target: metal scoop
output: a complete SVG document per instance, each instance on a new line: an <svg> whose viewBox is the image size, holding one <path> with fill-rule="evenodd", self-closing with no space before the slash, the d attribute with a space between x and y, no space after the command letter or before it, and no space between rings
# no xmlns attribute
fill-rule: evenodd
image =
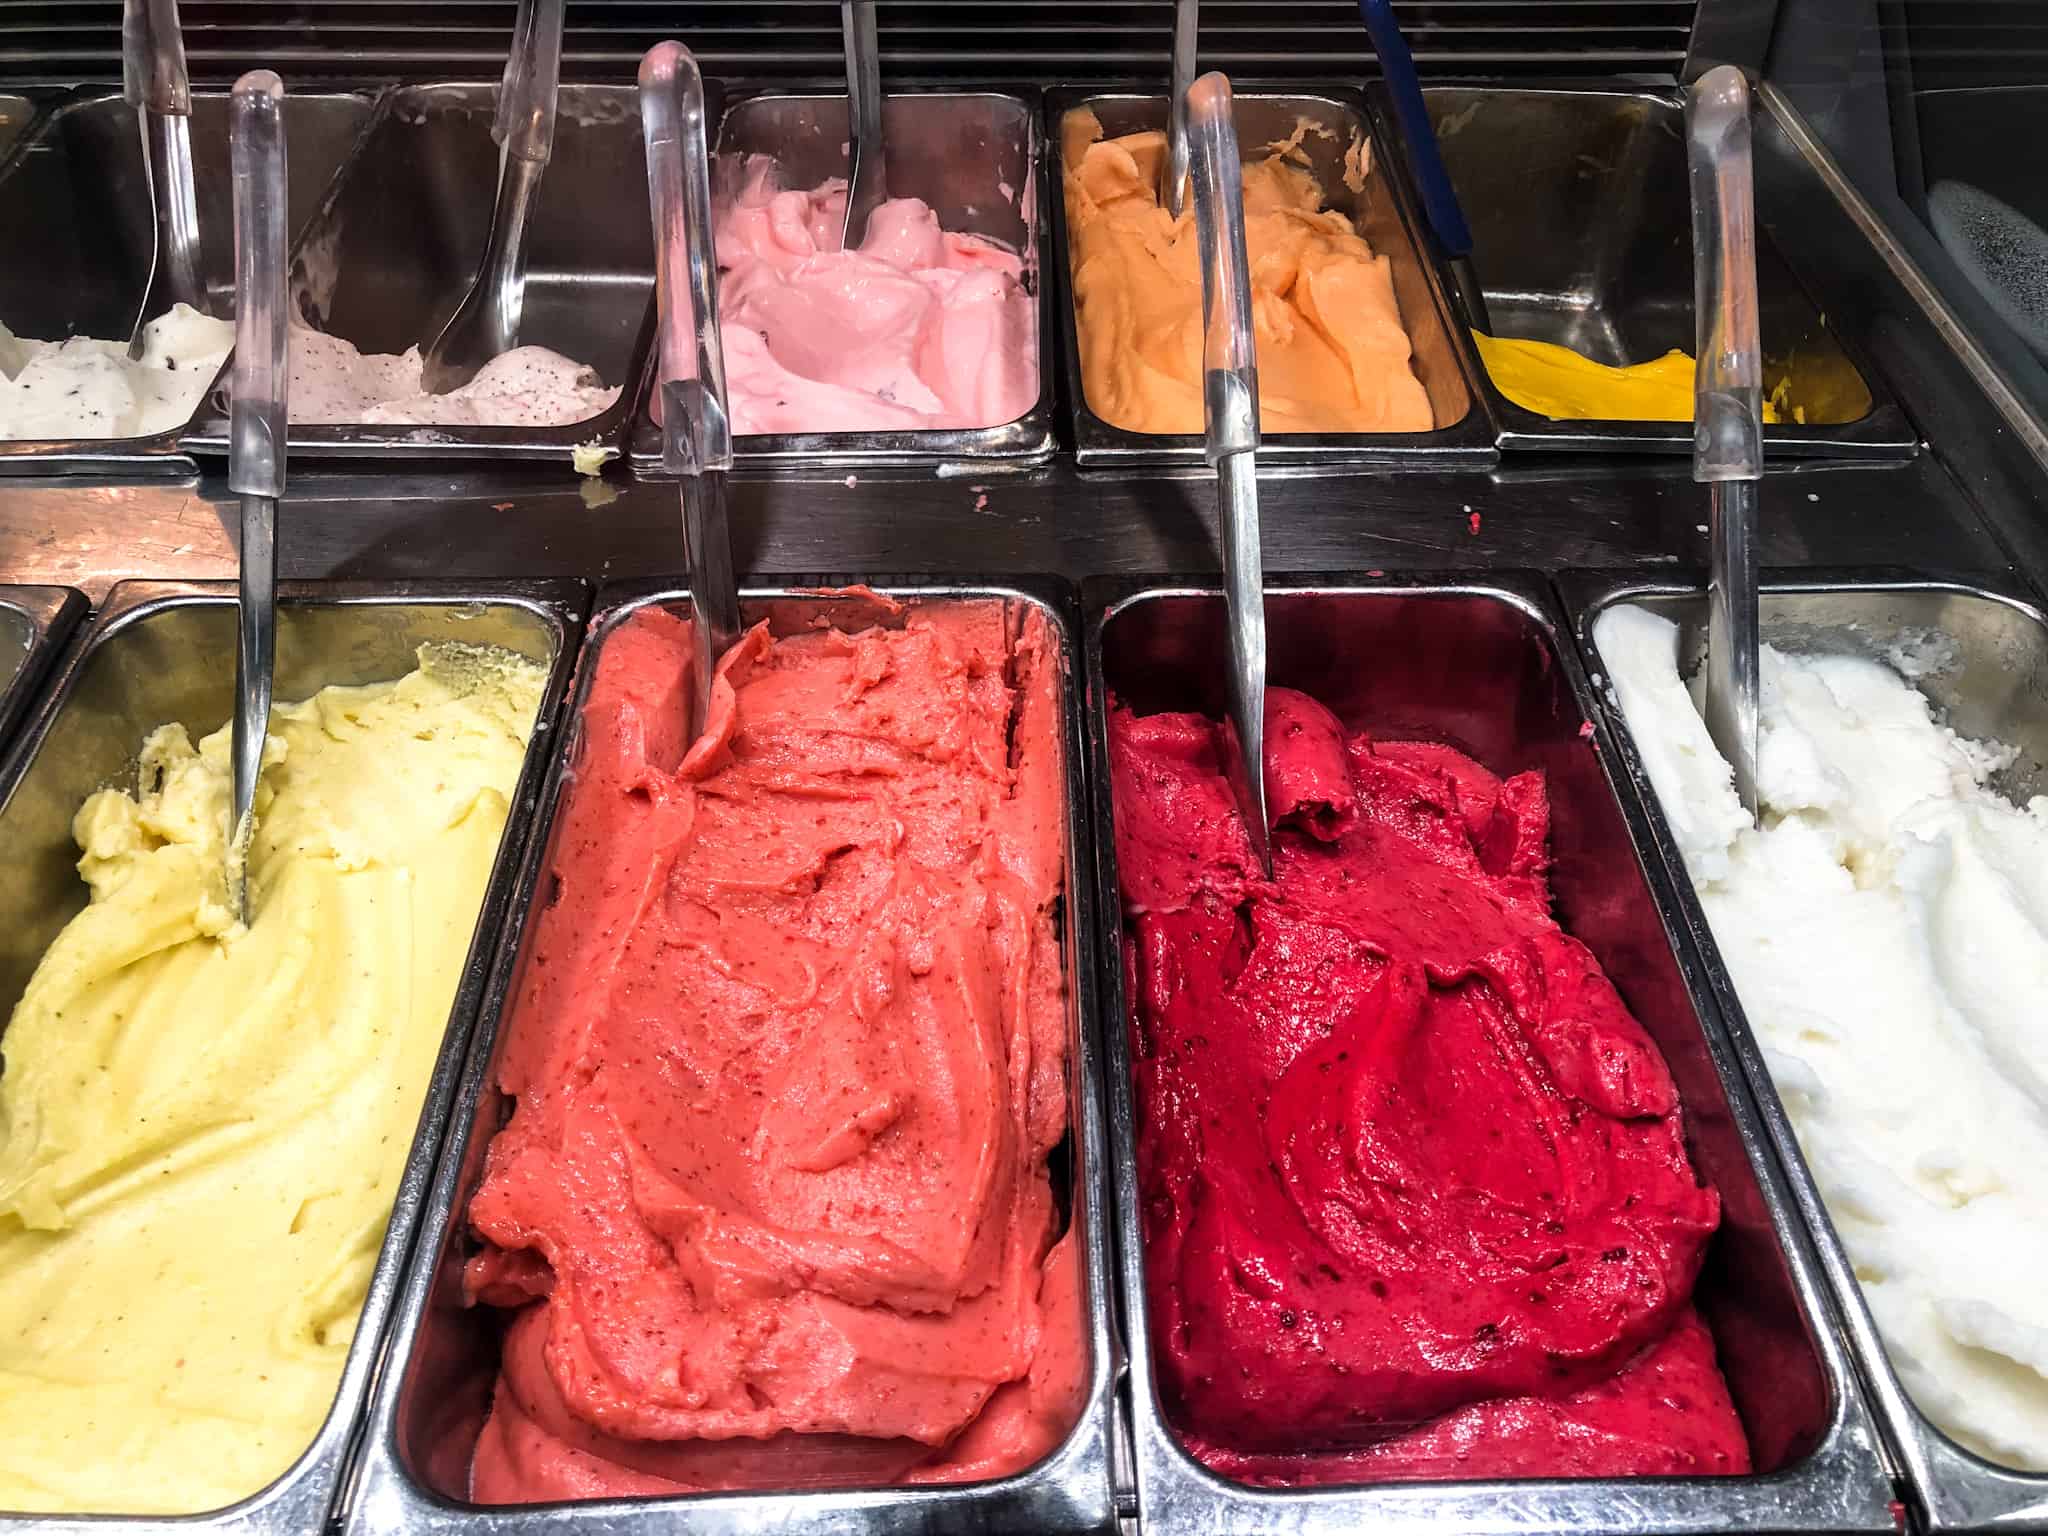
<svg viewBox="0 0 2048 1536"><path fill-rule="evenodd" d="M663 432L663 471L679 476L686 554L695 618L694 719L699 730L708 719L711 684L717 661L740 636L740 614L727 517L726 476L734 461L717 312L717 279L703 83L696 61L680 43L665 40L643 56L638 79L652 221L656 239L659 328L659 403Z"/></svg>
<svg viewBox="0 0 2048 1536"><path fill-rule="evenodd" d="M1199 29L1199 0L1176 0L1168 120L1168 153L1161 167L1160 204L1177 220L1185 208L1185 190L1189 174L1187 96L1195 78Z"/></svg>
<svg viewBox="0 0 2048 1536"><path fill-rule="evenodd" d="M841 248L857 249L864 239L871 214L887 198L885 153L875 0L840 0L849 105L849 140L850 172Z"/></svg>
<svg viewBox="0 0 2048 1536"><path fill-rule="evenodd" d="M205 314L212 311L201 275L200 242L190 131L191 93L176 0L124 0L123 33L124 98L136 109L154 222L152 265L127 348L130 359L143 355L145 326L182 301Z"/></svg>
<svg viewBox="0 0 2048 1536"><path fill-rule="evenodd" d="M516 346L523 310L528 223L553 146L559 87L565 0L521 0L498 98L491 136L501 149L498 190L483 254L468 293L424 353L422 379L428 392L442 394L468 383L488 361Z"/></svg>
<svg viewBox="0 0 2048 1536"><path fill-rule="evenodd" d="M254 802L272 697L276 627L276 518L285 480L287 407L285 284L287 186L282 82L274 72L259 69L243 75L232 90L230 127L236 262L237 309L228 485L240 497L238 640L232 744L233 814L227 862L230 901L243 924L250 920L247 864L254 831Z"/></svg>
<svg viewBox="0 0 2048 1536"><path fill-rule="evenodd" d="M1693 475L1710 488L1710 578L1705 720L1717 748L1733 768L1735 788L1753 820L1759 812L1756 779L1760 697L1756 486L1762 475L1761 384L1748 86L1739 68L1722 65L1701 76L1689 90L1687 109L1698 351Z"/></svg>
<svg viewBox="0 0 2048 1536"><path fill-rule="evenodd" d="M1231 647L1230 726L1237 750L1225 768L1262 869L1271 876L1271 854L1263 772L1263 724L1267 665L1256 454L1260 438L1257 372L1238 145L1234 129L1232 92L1227 76L1212 72L1195 81L1186 98L1193 194L1203 279L1205 458L1217 472L1220 527Z"/></svg>

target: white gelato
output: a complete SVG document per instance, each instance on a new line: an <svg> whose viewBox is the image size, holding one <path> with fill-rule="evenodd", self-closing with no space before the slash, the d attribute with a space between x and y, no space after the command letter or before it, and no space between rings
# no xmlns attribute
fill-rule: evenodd
<svg viewBox="0 0 2048 1536"><path fill-rule="evenodd" d="M439 396L424 390L422 352L416 345L400 355L364 354L344 339L295 325L290 329L288 404L290 420L301 423L535 427L572 425L603 413L620 397L620 388L606 388L594 370L546 348L522 345L491 360L464 386Z"/></svg>
<svg viewBox="0 0 2048 1536"><path fill-rule="evenodd" d="M1758 776L1764 826L1752 829L1678 670L1678 631L1665 619L1624 606L1598 620L1595 641L1740 997L1902 1382L1928 1417L1965 1446L2007 1466L2048 1472L2048 838L2048 797L2019 810L1985 786L2012 754L1964 739L1935 720L1925 698L1883 665L1859 658L1790 656L1764 647Z"/></svg>
<svg viewBox="0 0 2048 1536"><path fill-rule="evenodd" d="M0 440L118 439L150 436L182 427L191 417L234 343L234 323L212 318L181 303L144 327L144 355L131 361L126 342L79 337L54 342L21 338L0 324Z"/></svg>

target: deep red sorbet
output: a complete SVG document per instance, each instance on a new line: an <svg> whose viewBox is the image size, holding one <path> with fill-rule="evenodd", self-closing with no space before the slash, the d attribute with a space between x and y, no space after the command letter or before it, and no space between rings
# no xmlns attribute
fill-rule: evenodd
<svg viewBox="0 0 2048 1536"><path fill-rule="evenodd" d="M1676 1090L1664 1061L1589 952L1550 917L1547 786L1533 771L1503 780L1451 747L1349 734L1315 699L1277 688L1268 699L1267 792L1276 827L1273 881L1262 879L1219 765L1219 727L1200 715L1111 713L1110 746L1140 1124L1139 1172L1153 1343L1171 1416L1190 1452L1217 1471L1257 1483L1306 1484L1417 1478L1722 1474L1749 1470L1747 1442L1690 1294L1719 1217L1718 1195L1689 1166Z"/></svg>

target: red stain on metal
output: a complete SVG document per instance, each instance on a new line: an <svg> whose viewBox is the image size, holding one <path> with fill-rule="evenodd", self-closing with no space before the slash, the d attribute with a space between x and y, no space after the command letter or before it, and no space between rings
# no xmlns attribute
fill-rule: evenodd
<svg viewBox="0 0 2048 1536"><path fill-rule="evenodd" d="M1470 512L1468 520L1470 535L1476 536L1480 533L1482 522L1481 514L1477 512Z"/></svg>

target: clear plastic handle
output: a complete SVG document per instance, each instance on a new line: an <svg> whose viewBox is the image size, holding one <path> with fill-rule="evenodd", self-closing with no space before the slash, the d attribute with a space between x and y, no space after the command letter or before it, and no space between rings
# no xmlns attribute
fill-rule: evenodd
<svg viewBox="0 0 2048 1536"><path fill-rule="evenodd" d="M652 221L656 241L660 395L664 432L663 468L670 473L691 475L732 468L733 456L717 310L717 274L704 91L698 65L680 42L657 43L642 59L638 79Z"/></svg>
<svg viewBox="0 0 2048 1536"><path fill-rule="evenodd" d="M513 37L498 97L492 135L507 155L543 164L550 158L555 133L566 0L520 0Z"/></svg>
<svg viewBox="0 0 2048 1536"><path fill-rule="evenodd" d="M238 493L278 497L284 489L287 361L285 270L287 196L282 82L273 71L259 70L242 75L233 89L230 123L237 299L230 443L230 488Z"/></svg>
<svg viewBox="0 0 2048 1536"><path fill-rule="evenodd" d="M1739 68L1722 65L1700 76L1688 93L1687 112L1698 353L1696 384L1694 479L1703 482L1756 479L1762 475L1761 370L1756 272L1749 88Z"/></svg>
<svg viewBox="0 0 2048 1536"><path fill-rule="evenodd" d="M1214 71L1197 79L1186 97L1190 161L1203 287L1206 456L1212 465L1224 456L1256 449L1260 440L1256 360L1238 142L1235 134L1232 90L1226 76Z"/></svg>
<svg viewBox="0 0 2048 1536"><path fill-rule="evenodd" d="M123 50L124 98L136 108L163 115L189 116L191 109L189 77L176 0L124 0L122 34Z"/></svg>

